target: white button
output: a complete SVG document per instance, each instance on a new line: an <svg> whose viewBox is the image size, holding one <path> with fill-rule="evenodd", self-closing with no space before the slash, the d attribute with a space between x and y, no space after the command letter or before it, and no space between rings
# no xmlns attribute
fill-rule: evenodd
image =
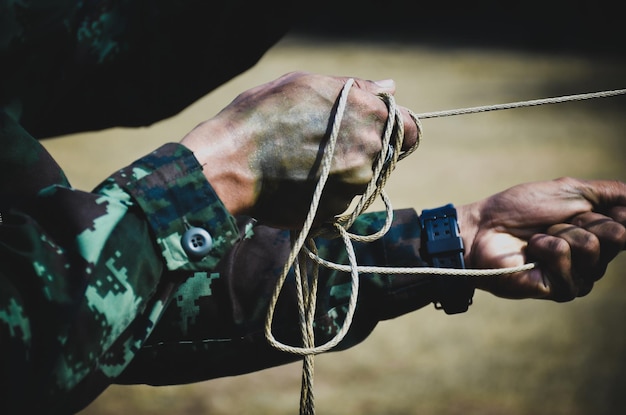
<svg viewBox="0 0 626 415"><path fill-rule="evenodd" d="M207 255L212 248L212 237L205 229L197 227L190 227L183 235L181 242L184 250L191 259L198 259Z"/></svg>

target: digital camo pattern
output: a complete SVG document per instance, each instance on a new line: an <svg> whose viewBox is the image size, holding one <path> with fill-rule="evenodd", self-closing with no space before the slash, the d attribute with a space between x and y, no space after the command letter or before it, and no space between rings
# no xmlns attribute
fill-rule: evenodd
<svg viewBox="0 0 626 415"><path fill-rule="evenodd" d="M260 225L245 217L234 223L210 188L192 154L179 144L168 144L105 180L93 193L72 189L58 173L59 182L49 183L37 193L25 193L20 204L2 210L3 222L0 227L0 347L11 352L1 354L2 404L3 414L45 408L46 413L72 413L90 403L111 383L177 384L249 372L299 359L274 350L264 338L263 326L269 300L290 248L289 233ZM350 333L337 349L345 349L363 340L379 321L422 307L433 300L432 281L426 277L363 275L357 312ZM422 266L419 256L419 223L413 210L395 211L394 224L384 239L371 244L356 244L357 256L362 264ZM323 270L320 276L316 337L320 343L334 336L343 323L350 291L348 275ZM178 238L189 224L206 227L215 238L214 251L202 261L172 260L170 251L182 252ZM300 344L296 300L292 279L283 287L273 328L278 339L291 344ZM354 226L354 232L371 233L383 226L384 214L374 213L361 216ZM345 253L338 240L319 241L320 253L333 261L345 262ZM33 166L51 161L40 147L41 156L33 157ZM13 187L3 179L1 189Z"/></svg>
<svg viewBox="0 0 626 415"><path fill-rule="evenodd" d="M263 325L269 299L289 249L289 233L259 225L243 217L236 229L208 188L189 152L179 145L169 144L113 175L92 193L79 191L60 183L43 188L32 201L26 200L19 209L4 210L0 234L1 277L0 304L0 329L3 349L13 351L2 355L3 408L12 409L44 404L48 413L74 411L88 404L111 383L173 384L248 372L299 359L273 350L264 339ZM339 348L347 348L364 339L379 321L419 308L432 300L428 280L411 276L397 277L363 275L358 311L351 332ZM423 265L417 254L419 227L414 210L396 212L394 225L384 239L371 245L357 245L358 260L365 264ZM217 243L217 253L208 261L191 262L168 270L162 242L171 234L181 234L185 225L183 219L222 232L223 244ZM343 324L349 292L349 277L339 272L322 272L316 329L319 342L332 337ZM274 327L279 338L294 345L300 342L294 288L290 280L283 289ZM383 225L384 217L380 214L366 214L357 221L354 230L369 234ZM320 241L320 253L331 260L346 262L343 249L334 241ZM199 204L189 194L193 188L216 203ZM177 200L174 211L167 207L166 200ZM237 235L244 236L230 249Z"/></svg>
<svg viewBox="0 0 626 415"><path fill-rule="evenodd" d="M285 354L273 349L265 340L264 325L269 301L290 249L290 233L257 224L250 220L241 220L240 229L245 230L252 226L253 232L238 242L212 272L197 272L178 289L155 329L124 373L116 381L120 383L178 384L240 374L298 360L298 356ZM425 306L435 298L433 278L413 275L380 275L362 274L361 279L358 306L350 331L336 350L349 348L366 338L380 320L389 319ZM369 244L355 243L357 259L363 265L426 266L419 256L419 222L414 209L396 210L392 227L383 239ZM322 343L335 336L344 323L350 292L350 275L321 268L315 324L317 342ZM277 339L287 344L301 345L295 289L292 274L283 287L274 318L273 332ZM383 226L385 219L383 212L363 214L354 225L352 231L363 234L371 234ZM317 241L320 253L325 259L347 264L347 257L339 239Z"/></svg>
<svg viewBox="0 0 626 415"><path fill-rule="evenodd" d="M206 181L196 160L188 150L176 143L165 146L112 176L93 192L80 191L69 186L59 171L57 183L45 182L39 192L23 192L19 203L7 203L8 195L17 191L6 179L0 181L3 221L0 227L0 347L11 352L2 354L0 376L3 386L0 401L3 413L22 412L24 408L33 410L45 407L47 413L74 411L92 400L124 370L148 336L171 298L172 290L185 278L179 274L182 269L212 269L238 238L238 229ZM171 263L163 253L180 248L180 240L173 242L179 248L167 248L168 243L184 232L186 221L211 230L215 235L212 253L200 261L179 261L171 268L180 272L164 272ZM50 160L41 146L31 139L32 148L39 152L30 155L31 165L25 163L24 168L38 167ZM22 155L8 147L2 157L8 159L10 154ZM4 143L11 138L3 136Z"/></svg>
<svg viewBox="0 0 626 415"><path fill-rule="evenodd" d="M188 0L0 0L0 61L3 65L0 80L0 107L6 108L37 139L119 126L147 126L176 114L210 92L250 67L285 33L292 22L288 15L295 12L295 0L272 0L271 4L248 0L223 2Z"/></svg>
<svg viewBox="0 0 626 415"><path fill-rule="evenodd" d="M6 62L0 82L0 396L0 413L73 413L90 403L111 383L172 384L248 372L298 359L275 351L266 343L262 329L269 299L290 247L288 233L260 225L247 218L238 218L237 227L217 199L192 155L181 146L169 144L114 174L92 193L73 189L56 163L32 135L38 138L121 125L146 125L174 114L250 66L285 32L289 21L262 2L246 2L245 15L238 3L226 2L102 0L0 0L0 62ZM347 348L364 339L379 321L422 307L433 299L432 280L426 277L363 275L357 313L350 332L339 348ZM419 227L414 210L397 211L393 227L382 241L356 247L359 263L423 266L419 256ZM316 321L317 339L321 342L335 334L344 321L350 284L345 274L323 271L321 276ZM299 336L293 280L286 282L275 317L275 335L284 342L298 344ZM179 238L188 225L206 227L216 242L212 253L198 262L185 257ZM383 216L369 213L355 222L354 229L368 234L382 225ZM346 255L336 241L320 241L320 251L329 259L341 262ZM279 0L272 3L285 12L295 1ZM196 53L201 48L211 53Z"/></svg>
<svg viewBox="0 0 626 415"><path fill-rule="evenodd" d="M120 170L96 190L104 194L120 192L120 187L133 196L144 213L153 231L169 270L179 270L212 269L239 236L234 218L228 213L204 178L201 167L191 152L181 145L172 143L166 145L125 169ZM209 255L197 261L190 261L181 244L183 233L192 225L212 230L213 248ZM208 201L218 201L213 204Z"/></svg>

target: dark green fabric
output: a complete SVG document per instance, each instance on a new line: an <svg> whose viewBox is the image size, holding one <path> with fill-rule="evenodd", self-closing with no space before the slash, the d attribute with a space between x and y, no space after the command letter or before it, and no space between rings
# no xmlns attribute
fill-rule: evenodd
<svg viewBox="0 0 626 415"><path fill-rule="evenodd" d="M232 218L215 194L193 154L179 144L167 144L114 173L91 192L75 190L37 139L66 133L111 127L146 125L172 115L253 64L285 32L292 1L280 0L269 4L238 0L220 3L206 1L90 0L0 0L0 215L0 414L32 413L65 414L80 411L112 383L178 384L249 372L299 359L270 348L262 333L269 300L290 248L287 232L257 224L250 218ZM337 349L345 349L365 339L378 322L414 310L436 300L431 277L362 275L358 309L350 333ZM419 222L413 210L396 211L392 229L382 241L356 247L360 264L424 266L419 256ZM315 335L320 342L333 336L344 322L350 287L347 274L321 271ZM275 317L276 336L297 345L299 329L292 277L284 286ZM180 239L189 226L202 227L213 236L213 249L202 259L186 255ZM384 218L379 212L361 216L352 231L370 233L382 226ZM331 261L346 261L338 240L320 241L320 252Z"/></svg>
<svg viewBox="0 0 626 415"><path fill-rule="evenodd" d="M198 0L167 1L163 0L0 0L0 7L0 106L9 108L24 127L38 139L81 131L95 130L116 126L145 126L174 115L207 93L254 65L267 49L287 32L294 9L293 0L275 0L271 3L236 0L221 2Z"/></svg>
<svg viewBox="0 0 626 415"><path fill-rule="evenodd" d="M1 407L4 413L18 413L24 410L67 414L82 408L112 383L178 384L249 372L299 359L272 349L263 338L263 326L269 299L290 248L288 232L255 224L250 218L239 218L239 229L210 188L192 154L179 144L168 144L114 174L93 192L79 191L63 184L51 184L18 206L2 211L0 230L0 348L11 352L0 354ZM358 308L350 333L338 349L345 349L366 338L378 322L427 305L435 296L430 277L363 275ZM381 240L372 244L357 244L357 255L361 264L424 266L419 256L419 222L413 210L397 211L391 231ZM315 322L318 341L333 337L344 322L349 293L349 280L347 274L323 270L320 276L318 314ZM188 223L206 228L215 237L213 252L201 261L186 257L173 262L169 253L180 250L180 238ZM274 322L280 339L298 345L297 307L292 279L285 286ZM381 227L385 218L380 212L364 215L355 223L353 232L370 233ZM334 240L319 240L321 254L334 261L345 262L344 249Z"/></svg>
<svg viewBox="0 0 626 415"><path fill-rule="evenodd" d="M175 272L163 273L171 264L164 252L184 252L180 247L180 237L186 229L186 219L215 233L213 251L200 261L191 261L186 257L176 264L176 270L212 269L240 237L233 218L229 215L204 178L199 165L189 150L177 144L166 145L130 166L119 171L93 192L78 191L63 183L52 183L23 198L20 204L3 203L0 230L0 349L10 348L16 353L0 353L0 380L4 386L0 398L0 407L11 413L28 407L33 410L46 408L47 413L73 411L93 399L123 371L152 330L175 289L184 278ZM141 209L158 199L164 208L160 210ZM4 177L0 182L0 200L7 200L3 189L10 180ZM45 160L45 150L39 148L33 160ZM8 151L22 159L22 152ZM162 174L178 170L179 179L173 174ZM31 149L40 144L33 140Z"/></svg>

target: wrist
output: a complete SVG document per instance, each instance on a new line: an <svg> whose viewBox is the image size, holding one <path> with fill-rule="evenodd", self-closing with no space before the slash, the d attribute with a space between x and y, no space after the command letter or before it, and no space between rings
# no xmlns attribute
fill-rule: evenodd
<svg viewBox="0 0 626 415"><path fill-rule="evenodd" d="M197 126L182 139L180 143L192 151L202 168L203 174L228 211L235 216L245 214L250 211L255 199L256 181L246 156L251 152L241 145L229 129L225 128L214 118Z"/></svg>
<svg viewBox="0 0 626 415"><path fill-rule="evenodd" d="M473 268L472 251L473 246L478 230L478 224L480 221L480 210L476 203L474 203L457 207L457 213L460 232L464 247L464 257L465 263L468 268Z"/></svg>
<svg viewBox="0 0 626 415"><path fill-rule="evenodd" d="M461 237L457 211L451 203L434 209L423 210L420 217L421 229L421 252L424 259L433 266L437 268L461 269L465 268L464 253L464 242ZM468 276L455 276L435 275L436 293L434 302L436 308L442 309L448 314L455 314L465 312L472 303L474 288Z"/></svg>
<svg viewBox="0 0 626 415"><path fill-rule="evenodd" d="M464 242L461 237L459 227L458 217L456 208L451 204L432 209L426 209L422 211L420 218L422 233L421 237L422 243L421 249L423 258L433 266L439 268L454 268L461 269L465 268L464 253Z"/></svg>

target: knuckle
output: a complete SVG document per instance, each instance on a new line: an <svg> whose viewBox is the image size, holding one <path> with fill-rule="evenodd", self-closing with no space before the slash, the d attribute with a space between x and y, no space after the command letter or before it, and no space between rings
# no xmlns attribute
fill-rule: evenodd
<svg viewBox="0 0 626 415"><path fill-rule="evenodd" d="M579 242L580 248L586 252L593 253L599 252L601 246L599 238L595 235L591 233L585 233L581 238Z"/></svg>
<svg viewBox="0 0 626 415"><path fill-rule="evenodd" d="M548 249L557 257L570 257L570 246L566 240L559 238L551 238L548 242Z"/></svg>
<svg viewBox="0 0 626 415"><path fill-rule="evenodd" d="M586 282L579 287L578 294L577 296L579 297L583 297L587 295L592 291L594 284L593 282Z"/></svg>
<svg viewBox="0 0 626 415"><path fill-rule="evenodd" d="M572 290L560 289L556 291L555 292L553 296L553 300L560 303L573 301L577 296L577 291L579 290Z"/></svg>
<svg viewBox="0 0 626 415"><path fill-rule="evenodd" d="M614 224L614 231L609 233L610 242L622 248L626 245L626 227L616 222Z"/></svg>

